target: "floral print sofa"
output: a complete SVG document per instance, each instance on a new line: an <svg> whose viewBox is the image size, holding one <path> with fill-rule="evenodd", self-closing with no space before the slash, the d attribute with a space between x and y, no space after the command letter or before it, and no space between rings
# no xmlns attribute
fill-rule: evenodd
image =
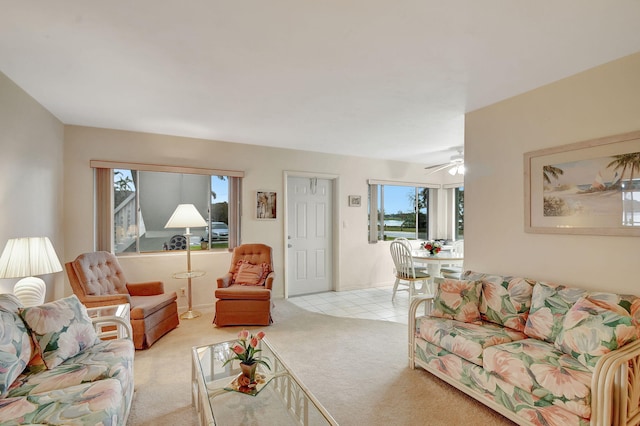
<svg viewBox="0 0 640 426"><path fill-rule="evenodd" d="M461 280L439 280L435 295L415 298L410 306L409 337L409 363L411 368L421 367L519 424L560 426L583 425L638 425L640 421L640 297L589 291L517 277L510 277L465 271Z"/></svg>
<svg viewBox="0 0 640 426"><path fill-rule="evenodd" d="M23 308L16 297L4 293L0 297L0 425L34 424L63 425L125 425L133 396L133 363L135 350L132 342L130 325L124 321L118 325L124 327L129 338L102 341L98 339L94 326L100 319L89 319L86 309L75 296L33 307Z"/></svg>

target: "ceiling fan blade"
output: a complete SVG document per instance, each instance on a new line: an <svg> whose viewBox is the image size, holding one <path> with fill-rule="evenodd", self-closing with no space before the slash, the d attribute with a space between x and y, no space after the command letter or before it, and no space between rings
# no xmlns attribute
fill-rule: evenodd
<svg viewBox="0 0 640 426"><path fill-rule="evenodd" d="M456 165L455 164L449 163L445 164L441 164L437 166L433 166L426 169L431 169L433 170L429 170L428 174L432 174L445 169L446 169Z"/></svg>
<svg viewBox="0 0 640 426"><path fill-rule="evenodd" d="M450 165L450 163L441 163L443 164L434 165L425 167L425 170L427 170L444 166Z"/></svg>

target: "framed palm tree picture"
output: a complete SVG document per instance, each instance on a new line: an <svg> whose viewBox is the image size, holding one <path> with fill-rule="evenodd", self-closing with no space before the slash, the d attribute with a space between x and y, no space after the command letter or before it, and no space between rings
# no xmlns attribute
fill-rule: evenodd
<svg viewBox="0 0 640 426"><path fill-rule="evenodd" d="M640 131L524 153L525 184L525 231L535 233L551 233L640 236Z"/></svg>

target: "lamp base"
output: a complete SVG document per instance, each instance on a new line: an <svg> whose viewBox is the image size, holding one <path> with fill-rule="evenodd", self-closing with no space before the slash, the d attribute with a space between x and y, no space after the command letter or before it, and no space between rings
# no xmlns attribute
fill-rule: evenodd
<svg viewBox="0 0 640 426"><path fill-rule="evenodd" d="M190 310L185 312L180 315L180 319L193 319L198 317L202 315L201 314L199 311L191 310Z"/></svg>
<svg viewBox="0 0 640 426"><path fill-rule="evenodd" d="M41 278L35 277L27 277L20 280L14 285L13 292L16 297L20 300L24 307L37 306L44 303L46 290L45 282Z"/></svg>

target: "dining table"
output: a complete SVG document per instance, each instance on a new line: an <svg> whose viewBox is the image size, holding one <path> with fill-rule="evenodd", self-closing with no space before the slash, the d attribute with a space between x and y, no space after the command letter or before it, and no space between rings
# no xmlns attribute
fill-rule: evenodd
<svg viewBox="0 0 640 426"><path fill-rule="evenodd" d="M415 263L422 264L426 264L429 274L433 277L442 277L441 270L442 265L456 265L463 266L464 257L462 253L458 253L448 250L443 250L436 254L431 254L428 250L422 249L415 249L410 252Z"/></svg>

